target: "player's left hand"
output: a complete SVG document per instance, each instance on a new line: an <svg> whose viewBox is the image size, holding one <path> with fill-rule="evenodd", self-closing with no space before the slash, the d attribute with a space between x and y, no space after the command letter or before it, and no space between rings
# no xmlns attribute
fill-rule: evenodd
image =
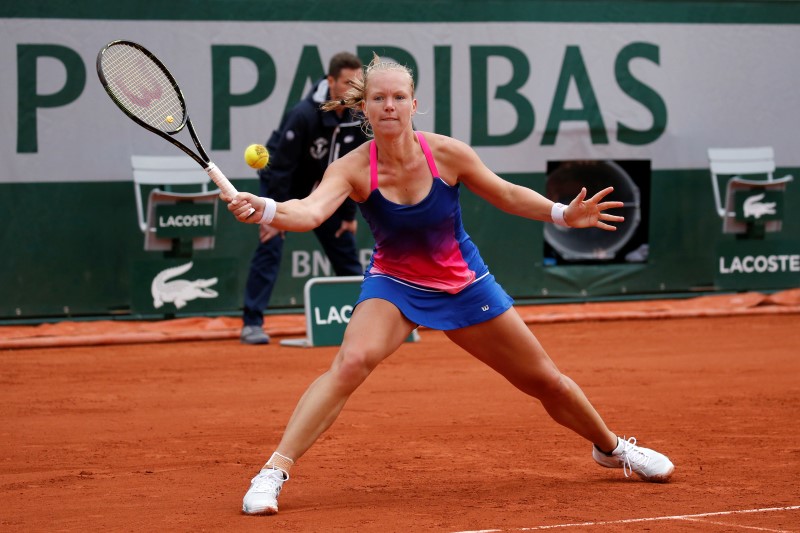
<svg viewBox="0 0 800 533"><path fill-rule="evenodd" d="M569 227L582 228L595 227L601 229L611 231L616 231L616 227L606 222L624 222L624 217L610 214L603 212L609 209L620 208L624 206L623 202L615 201L601 202L601 200L613 191L614 187L608 187L600 191L587 200L587 191L584 186L580 192L570 203L564 213L564 218Z"/></svg>

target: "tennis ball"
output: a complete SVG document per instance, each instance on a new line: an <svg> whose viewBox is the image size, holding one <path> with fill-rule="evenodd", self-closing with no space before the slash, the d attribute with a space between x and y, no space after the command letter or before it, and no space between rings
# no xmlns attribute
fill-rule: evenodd
<svg viewBox="0 0 800 533"><path fill-rule="evenodd" d="M262 145L256 144L252 144L245 149L244 157L247 164L251 167L257 169L265 168L269 161L269 154L266 148Z"/></svg>

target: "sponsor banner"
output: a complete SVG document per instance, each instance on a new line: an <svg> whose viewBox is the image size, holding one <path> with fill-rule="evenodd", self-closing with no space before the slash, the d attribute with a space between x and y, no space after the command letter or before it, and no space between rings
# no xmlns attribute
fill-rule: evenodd
<svg viewBox="0 0 800 533"><path fill-rule="evenodd" d="M237 288L236 269L237 261L229 258L202 259L194 258L177 258L134 262L132 270L131 279L131 312L143 314L160 314L164 315L204 313L225 309L233 309L240 306L241 295Z"/></svg>
<svg viewBox="0 0 800 533"><path fill-rule="evenodd" d="M778 167L800 166L795 134L800 120L800 91L796 90L796 73L800 71L800 33L796 24L750 24L506 22L387 23L282 21L278 22L135 20L64 20L0 18L0 59L6 67L0 85L0 113L8 126L0 131L0 183L68 181L130 181L130 155L177 155L175 147L131 122L107 97L95 73L96 54L110 40L125 38L142 43L164 61L181 85L198 132L213 160L230 177L256 177L241 156L247 145L265 141L288 107L304 95L337 50L350 50L369 60L373 51L412 67L415 75L419 110L414 123L421 130L450 134L472 145L495 172L544 172L548 161L579 159L650 159L654 170L707 168L707 147L774 146Z"/></svg>
<svg viewBox="0 0 800 533"><path fill-rule="evenodd" d="M718 246L717 263L715 278L715 285L721 289L753 290L766 289L778 289L790 287L800 287L800 244L794 241L746 239L720 241Z"/></svg>
<svg viewBox="0 0 800 533"><path fill-rule="evenodd" d="M179 202L172 205L156 205L156 235L160 238L188 238L204 236L213 236L215 232L215 222L214 217L215 205L206 203L199 203Z"/></svg>

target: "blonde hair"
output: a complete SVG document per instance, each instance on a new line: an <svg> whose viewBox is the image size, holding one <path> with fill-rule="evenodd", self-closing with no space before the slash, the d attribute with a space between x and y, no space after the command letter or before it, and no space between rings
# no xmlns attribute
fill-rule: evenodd
<svg viewBox="0 0 800 533"><path fill-rule="evenodd" d="M392 71L401 72L407 75L413 97L415 89L412 71L407 67L391 60L383 60L373 51L373 59L363 70L363 75L360 79L356 78L349 80L350 87L340 99L336 100L330 100L322 104L321 109L325 111L329 111L341 107L345 107L360 111L363 103L366 99L367 89L370 77L373 72L381 72ZM366 117L362 117L362 128L367 135L372 135L371 126Z"/></svg>

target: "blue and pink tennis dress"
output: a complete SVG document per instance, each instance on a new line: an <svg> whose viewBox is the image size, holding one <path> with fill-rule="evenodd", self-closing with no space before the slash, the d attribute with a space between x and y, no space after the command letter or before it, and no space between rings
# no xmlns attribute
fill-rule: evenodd
<svg viewBox="0 0 800 533"><path fill-rule="evenodd" d="M511 307L513 301L495 280L463 226L459 198L459 185L451 186L440 178L432 153L423 135L416 132L432 176L432 188L424 200L412 205L397 204L384 198L379 189L377 147L373 140L370 144L370 195L359 207L373 234L375 242L372 258L366 272L357 304L372 297L390 301L412 322L432 329L447 330L460 328L486 321L501 314Z"/></svg>

